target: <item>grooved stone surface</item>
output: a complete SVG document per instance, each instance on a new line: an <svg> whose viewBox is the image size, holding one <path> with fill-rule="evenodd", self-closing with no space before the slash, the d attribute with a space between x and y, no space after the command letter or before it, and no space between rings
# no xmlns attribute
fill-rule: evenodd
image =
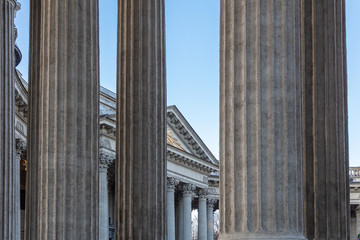
<svg viewBox="0 0 360 240"><path fill-rule="evenodd" d="M20 213L20 209L18 204L20 191L18 181L20 172L15 157L15 128L14 124L15 116L15 106L14 72L15 66L14 43L15 39L14 32L14 12L17 2L12 0L0 0L0 87L0 239L15 240L20 239L20 226L18 223L18 217Z"/></svg>
<svg viewBox="0 0 360 240"><path fill-rule="evenodd" d="M302 4L303 68L304 100L303 104L304 134L304 141L305 205L305 224L306 237L310 240L314 239L319 240L329 239L334 240L342 240L350 238L349 227L350 223L348 169L347 102L346 50L345 41L345 11L344 0L329 1L303 0Z"/></svg>
<svg viewBox="0 0 360 240"><path fill-rule="evenodd" d="M145 239L166 239L166 233L166 134L165 130L166 124L165 114L166 110L165 57L164 0L119 0L118 11L118 65L117 88L117 134L116 186L116 239L132 239L136 240Z"/></svg>
<svg viewBox="0 0 360 240"><path fill-rule="evenodd" d="M303 230L302 155L301 96L300 27L300 0L274 1L221 0L220 87L220 196L221 230L220 239L304 239Z"/></svg>
<svg viewBox="0 0 360 240"><path fill-rule="evenodd" d="M99 238L99 196L98 172L99 160L98 155L99 95L98 56L99 52L98 33L98 0L40 0L30 2L30 27L29 111L27 194L25 228L25 239L29 240L42 239L80 239L95 240Z"/></svg>

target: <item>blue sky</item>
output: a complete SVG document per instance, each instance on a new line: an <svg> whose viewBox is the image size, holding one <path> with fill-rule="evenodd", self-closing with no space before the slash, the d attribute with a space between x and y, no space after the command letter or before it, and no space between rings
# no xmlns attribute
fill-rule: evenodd
<svg viewBox="0 0 360 240"><path fill-rule="evenodd" d="M176 105L216 157L219 157L219 36L220 0L166 0L166 40L167 62L167 105ZM348 77L349 131L349 142L350 166L360 166L360 113L359 109L360 101L360 46L359 42L360 34L358 25L360 21L360 0L346 0L347 20ZM100 79L101 85L113 91L116 89L116 56L117 0L99 0L100 28ZM23 54L23 60L17 68L23 73L24 80L28 80L28 42L29 0L19 0L23 7L18 13L15 21L18 29L19 36L17 42Z"/></svg>

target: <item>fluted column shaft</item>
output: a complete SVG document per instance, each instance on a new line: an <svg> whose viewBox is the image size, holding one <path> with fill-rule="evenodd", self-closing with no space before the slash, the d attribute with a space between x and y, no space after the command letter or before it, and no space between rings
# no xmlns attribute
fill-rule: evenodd
<svg viewBox="0 0 360 240"><path fill-rule="evenodd" d="M302 0L302 12L303 72L304 100L303 104L304 138L305 208L305 223L306 237L310 240L314 239L318 240L327 239L337 240L349 238L350 215L349 204L348 159L347 113L347 92L345 22L345 0L322 1L314 0Z"/></svg>
<svg viewBox="0 0 360 240"><path fill-rule="evenodd" d="M221 0L221 51L220 127L221 131L220 148L220 191L221 239L303 239L303 208L302 185L301 100L300 31L300 0L274 1Z"/></svg>
<svg viewBox="0 0 360 240"><path fill-rule="evenodd" d="M207 199L207 194L206 189L202 189L199 193L198 213L198 239L201 240L207 240L207 205L206 207Z"/></svg>
<svg viewBox="0 0 360 240"><path fill-rule="evenodd" d="M167 179L167 206L166 204L167 212L166 210L167 216L167 240L175 240L175 196L174 198L175 191L175 187L179 182L180 181L176 179L171 177Z"/></svg>
<svg viewBox="0 0 360 240"><path fill-rule="evenodd" d="M116 234L116 239L166 239L166 131L166 108L165 55L164 0L118 0L118 32L117 117L117 149L116 174L116 219L117 223Z"/></svg>
<svg viewBox="0 0 360 240"><path fill-rule="evenodd" d="M15 46L14 23L15 9L18 3L14 0L0 0L0 204L0 239L18 240L20 236L20 227L17 218L20 213L20 209L17 204L18 199L17 197L20 191L17 181L20 177L14 154L15 154L15 128L14 124L15 118L15 92L14 85L15 57L14 50Z"/></svg>
<svg viewBox="0 0 360 240"><path fill-rule="evenodd" d="M207 240L214 240L214 209L215 199L208 199L207 206Z"/></svg>
<svg viewBox="0 0 360 240"><path fill-rule="evenodd" d="M98 0L93 0L39 0L30 2L30 38L29 103L28 162L26 202L25 239L31 240L38 239L99 239L99 210L98 153L99 95L98 56L99 52L98 31Z"/></svg>
<svg viewBox="0 0 360 240"><path fill-rule="evenodd" d="M183 238L180 240L191 240L192 238L192 221L191 217L192 207L192 198L194 194L195 186L191 184L186 184L182 186L183 193L182 191L183 211Z"/></svg>
<svg viewBox="0 0 360 240"><path fill-rule="evenodd" d="M178 226L177 234L178 232L177 239L178 240L183 240L184 232L184 204L182 196L180 200L179 199L178 214Z"/></svg>
<svg viewBox="0 0 360 240"><path fill-rule="evenodd" d="M100 240L108 240L109 238L109 201L108 180L108 162L106 157L104 157L100 156L99 175L100 188L99 195L99 205L100 215L99 223L100 229Z"/></svg>

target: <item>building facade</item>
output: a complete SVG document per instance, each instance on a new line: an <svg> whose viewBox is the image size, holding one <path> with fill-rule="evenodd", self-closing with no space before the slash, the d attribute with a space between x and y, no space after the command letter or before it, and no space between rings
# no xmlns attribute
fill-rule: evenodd
<svg viewBox="0 0 360 240"><path fill-rule="evenodd" d="M191 211L198 208L198 233L199 239L214 239L214 222L213 212L218 209L219 193L219 162L213 155L183 116L176 106L168 106L167 111L167 212L168 239L189 239L182 236L191 236L192 226ZM115 183L116 129L116 94L101 86L100 91L99 154L99 179L100 239L115 239L115 214L114 210L115 190ZM21 232L23 237L25 214L25 194L27 163L26 151L28 111L28 84L22 77L20 72L16 70L15 81L15 93L16 115L15 121L16 155L16 160L20 165L20 179L21 199L20 203L21 215ZM22 56L17 48L17 55Z"/></svg>

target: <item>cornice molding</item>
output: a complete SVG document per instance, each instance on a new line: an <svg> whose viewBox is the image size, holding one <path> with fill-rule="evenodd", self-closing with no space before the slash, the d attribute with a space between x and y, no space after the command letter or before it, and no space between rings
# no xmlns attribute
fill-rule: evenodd
<svg viewBox="0 0 360 240"><path fill-rule="evenodd" d="M175 148L174 149L176 148L168 145L167 150L167 158L170 160L183 165L190 166L190 167L204 172L209 174L212 172L216 172L219 170L214 166L210 166L214 164L213 163L207 162L203 162L200 160L196 160L196 158L191 158L185 154L181 154L177 152L176 152L171 148Z"/></svg>
<svg viewBox="0 0 360 240"><path fill-rule="evenodd" d="M206 161L207 161L211 162L209 158L202 149L197 142L191 135L184 125L181 122L173 112L167 112L167 115L168 123L177 133L178 134L182 136L182 137L185 141L185 143L190 150L191 148L192 153L196 156Z"/></svg>

